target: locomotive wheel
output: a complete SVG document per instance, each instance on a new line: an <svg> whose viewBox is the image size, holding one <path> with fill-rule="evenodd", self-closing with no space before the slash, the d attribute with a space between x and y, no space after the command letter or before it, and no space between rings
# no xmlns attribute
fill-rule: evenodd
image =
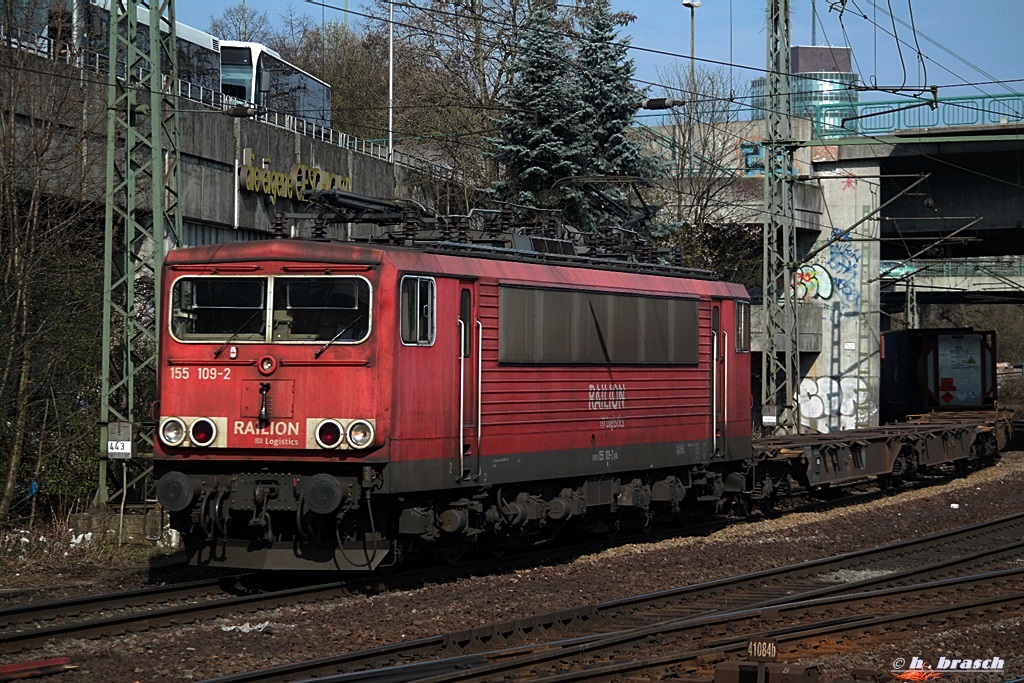
<svg viewBox="0 0 1024 683"><path fill-rule="evenodd" d="M617 517L608 517L606 521L606 528L605 535L607 539L615 539L619 534L621 530L621 524L620 519Z"/></svg>
<svg viewBox="0 0 1024 683"><path fill-rule="evenodd" d="M449 543L440 548L437 552L441 560L447 565L454 566L460 563L466 551L465 543Z"/></svg>
<svg viewBox="0 0 1024 683"><path fill-rule="evenodd" d="M887 474L878 476L879 485L883 491L896 491L902 488L904 483L904 477L899 475L891 474Z"/></svg>
<svg viewBox="0 0 1024 683"><path fill-rule="evenodd" d="M726 512L732 512L737 515L748 519L753 516L754 509L749 498L742 493L734 493L729 495Z"/></svg>
<svg viewBox="0 0 1024 683"><path fill-rule="evenodd" d="M772 494L758 500L757 505L758 509L764 514L768 515L774 513L776 508L776 501L774 491Z"/></svg>

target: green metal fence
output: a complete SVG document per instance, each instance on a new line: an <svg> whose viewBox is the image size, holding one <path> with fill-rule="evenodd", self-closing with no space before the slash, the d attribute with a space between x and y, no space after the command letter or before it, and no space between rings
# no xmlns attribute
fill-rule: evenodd
<svg viewBox="0 0 1024 683"><path fill-rule="evenodd" d="M929 100L908 98L873 102L822 104L813 107L815 134L819 137L844 137L858 135L884 135L900 130L1024 122L1024 94L1008 93L1001 95L991 95L939 98L933 109Z"/></svg>

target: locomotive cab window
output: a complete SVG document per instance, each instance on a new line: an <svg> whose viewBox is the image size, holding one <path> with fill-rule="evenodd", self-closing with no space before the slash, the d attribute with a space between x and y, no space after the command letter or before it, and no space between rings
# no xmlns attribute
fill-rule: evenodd
<svg viewBox="0 0 1024 683"><path fill-rule="evenodd" d="M239 341L263 341L265 335L267 279L261 278L206 277L181 278L175 283L172 293L171 325L174 336L180 340L211 341L232 339Z"/></svg>
<svg viewBox="0 0 1024 683"><path fill-rule="evenodd" d="M401 279L401 338L403 343L409 345L421 345L428 346L434 344L435 328L435 283L433 279L426 277L406 276Z"/></svg>
<svg viewBox="0 0 1024 683"><path fill-rule="evenodd" d="M280 277L274 279L274 308L272 337L274 341L333 341L339 343L357 343L366 339L370 330L370 288L366 279L355 277Z"/></svg>
<svg viewBox="0 0 1024 683"><path fill-rule="evenodd" d="M736 300L736 351L740 353L745 353L750 351L751 341L751 310L749 301Z"/></svg>

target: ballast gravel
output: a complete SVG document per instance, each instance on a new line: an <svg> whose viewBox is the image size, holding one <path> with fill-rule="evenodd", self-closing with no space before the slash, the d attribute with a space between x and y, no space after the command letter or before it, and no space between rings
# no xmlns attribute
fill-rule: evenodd
<svg viewBox="0 0 1024 683"><path fill-rule="evenodd" d="M74 641L0 658L3 663L53 657L69 657L79 669L59 675L62 683L85 681L165 681L198 680L458 630L481 625L795 563L936 533L1024 511L1024 452L1009 452L994 466L947 483L893 494L825 512L796 512L754 522L738 523L705 536L680 537L654 543L631 543L556 566L542 566L513 573L462 579L409 591L347 598L255 613L110 638ZM848 679L853 668L888 670L897 659L918 656L1002 657L1007 666L1000 676L970 672L950 674L948 679L961 683L1008 680L1024 674L1024 647L1020 643L1024 618L1011 617L930 632L925 627L839 653L799 653L801 662L819 664L824 682ZM96 592L135 588L148 578L143 574L95 584Z"/></svg>

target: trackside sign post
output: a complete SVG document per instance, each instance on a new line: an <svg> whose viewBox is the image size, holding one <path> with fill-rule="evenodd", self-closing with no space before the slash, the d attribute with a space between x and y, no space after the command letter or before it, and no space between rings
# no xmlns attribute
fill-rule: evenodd
<svg viewBox="0 0 1024 683"><path fill-rule="evenodd" d="M109 422L107 428L107 454L108 458L118 460L129 460L133 458L135 454L135 449L132 424L128 422Z"/></svg>

